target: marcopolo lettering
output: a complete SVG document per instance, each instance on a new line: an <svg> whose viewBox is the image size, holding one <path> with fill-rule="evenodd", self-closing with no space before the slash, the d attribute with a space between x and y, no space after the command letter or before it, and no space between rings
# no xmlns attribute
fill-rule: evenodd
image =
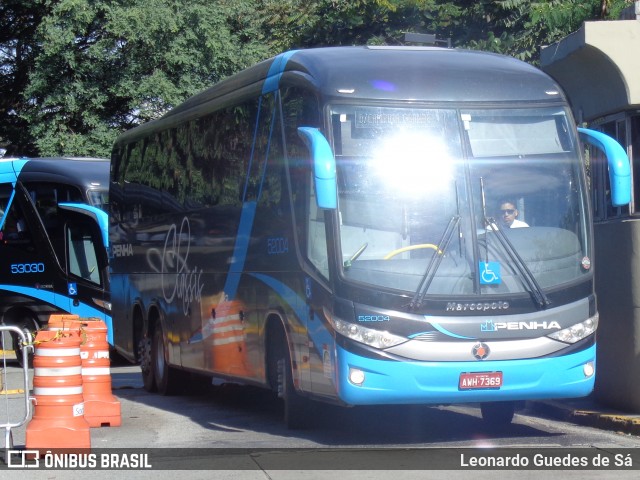
<svg viewBox="0 0 640 480"><path fill-rule="evenodd" d="M447 304L446 311L486 311L505 310L509 308L509 303L504 301L499 301L497 302L472 302L466 303L448 302Z"/></svg>

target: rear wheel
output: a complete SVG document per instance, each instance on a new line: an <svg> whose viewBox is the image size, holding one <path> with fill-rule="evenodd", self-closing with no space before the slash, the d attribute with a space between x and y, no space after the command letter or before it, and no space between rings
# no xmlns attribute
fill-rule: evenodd
<svg viewBox="0 0 640 480"><path fill-rule="evenodd" d="M516 402L510 401L501 402L481 403L481 411L483 419L489 426L502 426L510 424L512 422L515 412Z"/></svg>
<svg viewBox="0 0 640 480"><path fill-rule="evenodd" d="M146 336L138 344L140 364L144 389L149 392L155 392L156 390L155 379L152 358L152 340Z"/></svg>
<svg viewBox="0 0 640 480"><path fill-rule="evenodd" d="M179 372L175 369L169 366L167 359L167 354L162 327L158 323L154 331L151 350L152 366L153 374L155 381L155 386L158 392L164 395L170 395L178 393L184 385L180 380Z"/></svg>

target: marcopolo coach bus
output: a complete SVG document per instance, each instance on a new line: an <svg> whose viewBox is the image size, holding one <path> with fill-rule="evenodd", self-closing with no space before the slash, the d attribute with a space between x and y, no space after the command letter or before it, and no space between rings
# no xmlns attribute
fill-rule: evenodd
<svg viewBox="0 0 640 480"><path fill-rule="evenodd" d="M586 396L594 386L597 316L594 294L591 221L578 131L560 87L541 71L514 59L487 53L435 48L341 47L287 52L239 73L183 103L159 119L126 132L116 141L111 158L110 211L111 279L115 349L131 360L140 362L146 389L176 393L190 372L267 387L283 398L285 419L289 427L303 426L310 416L304 402L315 399L342 405L480 403L487 422L510 422L516 402L528 399ZM613 196L619 204L628 202L628 171L624 170L625 153L607 137L583 129L580 136L609 154Z"/></svg>
<svg viewBox="0 0 640 480"><path fill-rule="evenodd" d="M109 160L88 158L15 158L0 160L0 324L18 326L32 334L47 323L49 316L56 313L71 313L86 317L100 318L110 325L110 302L108 288L107 254L106 247L108 223L106 209L109 174ZM14 337L13 346L21 361L21 344Z"/></svg>

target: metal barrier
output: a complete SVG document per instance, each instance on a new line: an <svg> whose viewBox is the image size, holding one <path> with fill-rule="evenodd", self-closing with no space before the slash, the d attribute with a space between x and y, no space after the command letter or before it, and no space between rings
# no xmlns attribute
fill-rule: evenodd
<svg viewBox="0 0 640 480"><path fill-rule="evenodd" d="M5 428L4 461L8 465L9 450L13 449L13 438L11 429L19 427L27 422L31 414L31 404L29 382L29 365L28 356L33 350L33 340L30 334L17 327L0 325L0 402L4 401L2 409L6 415L6 423L0 423L0 427ZM25 347L20 350L23 358L22 367L19 366L8 368L5 346L9 343L5 341L5 334L14 334L13 341L21 341ZM24 410L24 414L21 418L20 409ZM0 410L0 422L2 422L2 414ZM21 395L24 403L21 402Z"/></svg>

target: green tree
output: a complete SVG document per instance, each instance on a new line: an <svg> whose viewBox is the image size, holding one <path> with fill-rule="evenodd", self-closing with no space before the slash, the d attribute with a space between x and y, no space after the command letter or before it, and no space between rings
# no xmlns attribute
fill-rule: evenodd
<svg viewBox="0 0 640 480"><path fill-rule="evenodd" d="M167 0L59 0L38 27L37 40L42 47L24 94L29 106L22 114L30 126L30 131L40 155L91 155L108 156L111 144L117 135L128 128L157 117L189 96L224 77L269 55L268 47L260 32L255 1Z"/></svg>
<svg viewBox="0 0 640 480"><path fill-rule="evenodd" d="M274 8L271 12L272 33L283 47L306 47L332 45L373 44L404 44L404 32L434 33L440 39L450 39L454 46L486 50L507 54L536 64L540 46L551 43L578 29L584 20L592 20L617 16L622 6L630 4L631 0L504 0L454 1L430 0L319 0L313 1L279 0L279 10Z"/></svg>
<svg viewBox="0 0 640 480"><path fill-rule="evenodd" d="M0 4L0 93L0 146L7 149L7 156L27 155L35 153L35 146L28 131L28 122L19 115L25 106L23 91L34 65L35 59L39 52L39 48L34 39L37 28L43 17L47 15L49 9L46 0L3 0Z"/></svg>
<svg viewBox="0 0 640 480"><path fill-rule="evenodd" d="M552 43L578 29L585 20L598 18L600 10L600 0L545 0L541 1L519 0L502 0L493 2L495 8L491 26L487 30L487 36L469 40L469 47L494 51L511 55L534 64L538 62L540 46Z"/></svg>
<svg viewBox="0 0 640 480"><path fill-rule="evenodd" d="M495 0L475 2L463 9L463 22L458 24L452 32L458 45L510 55L533 64L538 64L540 47L554 42L579 29L584 21L617 18L622 8L632 3L632 0ZM460 5L467 2L454 2Z"/></svg>
<svg viewBox="0 0 640 480"><path fill-rule="evenodd" d="M461 14L461 9L452 2L439 2L435 0L318 0L314 1L294 0L266 1L265 25L269 26L274 43L282 49L346 45L403 45L405 32L437 33Z"/></svg>

